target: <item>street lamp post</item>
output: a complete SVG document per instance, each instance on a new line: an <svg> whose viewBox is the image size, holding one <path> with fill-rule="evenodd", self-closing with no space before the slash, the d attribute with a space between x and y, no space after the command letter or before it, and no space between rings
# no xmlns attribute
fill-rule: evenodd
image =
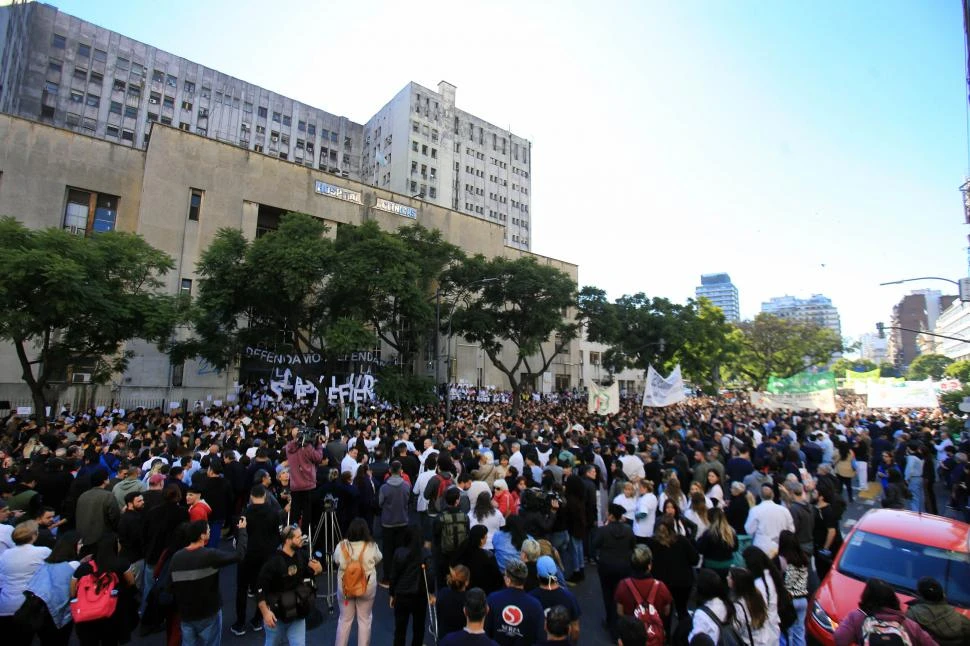
<svg viewBox="0 0 970 646"><path fill-rule="evenodd" d="M917 277L885 282L878 284L881 286L895 285L910 282L929 280L934 280L946 282L956 285L958 288L959 300L962 302L970 302L970 277L957 280L934 276L926 276L922 277Z"/></svg>

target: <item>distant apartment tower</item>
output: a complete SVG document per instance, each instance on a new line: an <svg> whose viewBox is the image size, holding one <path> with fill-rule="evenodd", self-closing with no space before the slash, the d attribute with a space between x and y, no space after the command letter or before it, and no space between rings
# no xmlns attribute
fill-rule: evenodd
<svg viewBox="0 0 970 646"><path fill-rule="evenodd" d="M525 250L531 249L531 143L454 106L455 87L442 81L436 92L411 82L365 125L308 105L59 11L55 6L36 2L17 2L0 8L0 111L124 145L146 147L152 121L311 168L428 201L503 225L506 244Z"/></svg>
<svg viewBox="0 0 970 646"><path fill-rule="evenodd" d="M878 365L888 360L887 345L888 342L886 338L880 338L876 333L867 333L860 336L860 358L866 360L870 361Z"/></svg>
<svg viewBox="0 0 970 646"><path fill-rule="evenodd" d="M457 108L455 104L456 86L441 80L436 91L411 82L364 125L364 182L403 194L418 195L430 202L504 225L506 229L506 244L523 249L530 249L531 145L529 141Z"/></svg>
<svg viewBox="0 0 970 646"><path fill-rule="evenodd" d="M827 327L841 336L841 327L839 314L829 298L819 294L815 294L806 300L787 295L773 298L766 302L762 303L761 312L784 318L813 323L822 327Z"/></svg>
<svg viewBox="0 0 970 646"><path fill-rule="evenodd" d="M740 321L739 295L737 287L732 283L728 273L716 273L714 274L702 274L701 279L701 285L696 287L695 294L697 298L706 298L722 310L727 321L736 323Z"/></svg>
<svg viewBox="0 0 970 646"><path fill-rule="evenodd" d="M926 331L933 332L942 313L958 298L954 295L942 295L938 290L917 290L903 297L893 308L891 319L891 328L907 328L889 330L887 344L888 359L899 370L904 372L918 355L924 352L936 352L936 341L928 345L922 343L918 331Z"/></svg>

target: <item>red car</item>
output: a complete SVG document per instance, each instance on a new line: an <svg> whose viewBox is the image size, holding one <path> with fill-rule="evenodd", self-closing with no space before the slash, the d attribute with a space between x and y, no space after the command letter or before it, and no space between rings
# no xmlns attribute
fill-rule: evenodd
<svg viewBox="0 0 970 646"><path fill-rule="evenodd" d="M924 576L932 576L943 585L948 602L970 617L970 524L939 516L887 509L875 509L866 513L847 535L831 569L810 601L806 620L808 637L816 642L829 646L834 644L833 633L844 617L857 608L862 591L869 577L883 579L896 589L902 608L916 595L917 581Z"/></svg>

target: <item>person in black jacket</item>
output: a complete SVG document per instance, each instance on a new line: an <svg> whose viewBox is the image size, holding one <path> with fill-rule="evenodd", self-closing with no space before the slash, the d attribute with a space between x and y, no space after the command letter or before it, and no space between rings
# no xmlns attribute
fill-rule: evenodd
<svg viewBox="0 0 970 646"><path fill-rule="evenodd" d="M647 541L653 556L653 575L666 584L672 595L678 618L684 620L688 615L687 608L694 577L694 566L698 563L699 555L690 539L679 534L675 528L673 518L664 516L658 524L654 536Z"/></svg>
<svg viewBox="0 0 970 646"><path fill-rule="evenodd" d="M608 508L608 523L597 531L592 541L593 553L597 555L597 567L606 613L607 626L611 633L617 617L614 596L617 584L629 573L631 556L636 545L636 540L631 527L623 518L625 510L621 505L611 503Z"/></svg>
<svg viewBox="0 0 970 646"><path fill-rule="evenodd" d="M247 628L246 622L247 594L255 588L260 569L267 560L275 553L280 544L279 515L267 502L267 493L263 484L253 484L250 495L250 504L243 514L246 519L248 535L248 546L244 557L237 570L235 608L236 621L229 629L237 636L245 635ZM261 616L258 609L251 619L248 627L255 632L261 630Z"/></svg>
<svg viewBox="0 0 970 646"><path fill-rule="evenodd" d="M220 542L223 528L232 515L233 509L233 499L232 486L223 475L224 467L222 462L216 459L211 459L208 466L206 476L201 484L204 494L204 499L212 509L209 520L211 530L209 547L217 548Z"/></svg>
<svg viewBox="0 0 970 646"><path fill-rule="evenodd" d="M455 565L460 564L466 566L471 573L470 587L478 587L489 593L499 590L503 587L503 578L493 555L483 548L487 534L487 528L482 525L476 525L468 530L467 538L450 564Z"/></svg>
<svg viewBox="0 0 970 646"><path fill-rule="evenodd" d="M412 646L420 646L424 643L425 621L428 605L436 603L434 595L428 588L429 581L433 581L433 574L430 570L430 553L422 547L421 533L415 526L408 526L402 538L403 545L397 548L392 558L389 591L390 597L389 602L394 611L394 646L405 646L408 621L412 621Z"/></svg>

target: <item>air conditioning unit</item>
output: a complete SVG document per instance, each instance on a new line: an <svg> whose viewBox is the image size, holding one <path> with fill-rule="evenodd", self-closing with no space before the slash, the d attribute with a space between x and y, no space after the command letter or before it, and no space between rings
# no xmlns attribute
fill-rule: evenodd
<svg viewBox="0 0 970 646"><path fill-rule="evenodd" d="M153 98L149 98L149 103L152 104L158 104L159 102L157 99Z"/></svg>
<svg viewBox="0 0 970 646"><path fill-rule="evenodd" d="M72 383L77 384L87 384L91 383L92 379L91 373L82 373L76 372L72 374Z"/></svg>
<svg viewBox="0 0 970 646"><path fill-rule="evenodd" d="M273 141L274 143L279 141L279 137L275 136L272 136L271 139L272 143Z"/></svg>

